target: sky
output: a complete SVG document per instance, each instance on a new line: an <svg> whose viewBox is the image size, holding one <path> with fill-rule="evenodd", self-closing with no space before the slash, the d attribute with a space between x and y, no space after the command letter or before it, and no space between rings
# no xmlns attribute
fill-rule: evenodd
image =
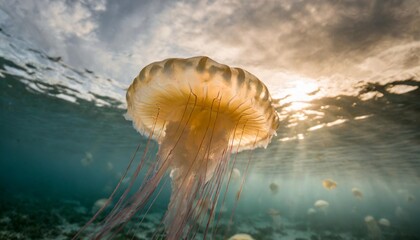
<svg viewBox="0 0 420 240"><path fill-rule="evenodd" d="M9 33L24 39L52 56L60 56L67 64L81 69L86 68L128 85L145 65L171 57L187 57L206 55L221 63L246 69L265 82L274 97L282 97L287 94L298 96L302 90L307 93L316 91L323 96L353 93L361 83L372 81L384 82L412 77L420 78L420 6L419 0L313 0L267 1L241 1L237 0L219 1L180 1L96 0L0 0L0 9L3 13L0 19L1 26L8 29Z"/></svg>

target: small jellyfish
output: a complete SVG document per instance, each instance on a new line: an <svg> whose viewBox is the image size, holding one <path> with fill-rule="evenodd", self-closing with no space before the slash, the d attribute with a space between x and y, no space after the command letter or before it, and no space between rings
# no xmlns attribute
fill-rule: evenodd
<svg viewBox="0 0 420 240"><path fill-rule="evenodd" d="M391 225L389 220L385 218L380 218L382 219L379 219L378 223L383 226L387 227L391 227L389 226Z"/></svg>
<svg viewBox="0 0 420 240"><path fill-rule="evenodd" d="M88 152L87 153L86 151L85 156L82 160L81 158L81 164L86 167L86 166L90 166L88 165L92 164L93 160L93 156L92 153Z"/></svg>
<svg viewBox="0 0 420 240"><path fill-rule="evenodd" d="M382 239L382 234L380 229L377 224L375 219L371 216L370 215L366 216L364 220L367 227L368 233L369 238L373 240L378 240Z"/></svg>
<svg viewBox="0 0 420 240"><path fill-rule="evenodd" d="M234 166L235 157L230 157L241 151L254 149L260 147L267 147L279 126L279 118L267 88L258 78L243 69L230 67L203 56L184 59L174 58L152 63L142 69L128 89L126 94L127 106L126 119L132 121L135 129L147 138L142 156L131 176L129 185L125 190L99 230L92 234L94 238L104 238L122 229L127 222L154 200L154 193L158 192L160 183L165 184L167 179L171 181L171 194L167 211L162 221L165 229L167 239L172 240L193 238L196 219L193 209L197 200L213 200L204 235L205 239L211 221L216 213L216 200L227 191L229 184L221 192L225 180L231 171L230 166ZM136 191L131 191L136 180L140 178L140 172L147 172L141 185ZM159 145L156 155L146 164L149 158L154 140ZM95 215L79 232L75 238L94 221ZM120 182L111 195L118 193ZM173 170L171 178L165 178L166 174Z"/></svg>
<svg viewBox="0 0 420 240"><path fill-rule="evenodd" d="M237 233L239 234L236 234L228 239L229 240L254 240L250 235L241 233Z"/></svg>
<svg viewBox="0 0 420 240"><path fill-rule="evenodd" d="M114 168L114 164L113 166L112 162L108 161L106 165L106 167L108 171L112 171Z"/></svg>
<svg viewBox="0 0 420 240"><path fill-rule="evenodd" d="M309 208L307 211L307 215L311 216L312 215L316 214L316 210L313 208Z"/></svg>
<svg viewBox="0 0 420 240"><path fill-rule="evenodd" d="M354 187L355 188L351 188L353 189L351 190L354 197L356 197L358 199L362 199L363 197L363 193L358 188Z"/></svg>
<svg viewBox="0 0 420 240"><path fill-rule="evenodd" d="M322 181L322 183L323 187L327 189L328 190L332 190L336 188L337 187L337 183L331 179L326 179Z"/></svg>
<svg viewBox="0 0 420 240"><path fill-rule="evenodd" d="M102 198L97 200L96 200L91 209L92 214L93 213L96 213L98 210L102 208L108 204L108 199L106 198Z"/></svg>
<svg viewBox="0 0 420 240"><path fill-rule="evenodd" d="M270 189L273 194L276 194L278 192L279 188L278 184L277 184L273 182L269 185L269 187Z"/></svg>
<svg viewBox="0 0 420 240"><path fill-rule="evenodd" d="M329 203L327 201L323 200L319 200L314 203L315 208L320 209L318 210L324 211L329 207Z"/></svg>
<svg viewBox="0 0 420 240"><path fill-rule="evenodd" d="M240 179L241 175L241 173L239 169L235 168L233 168L232 173L232 179L236 180Z"/></svg>

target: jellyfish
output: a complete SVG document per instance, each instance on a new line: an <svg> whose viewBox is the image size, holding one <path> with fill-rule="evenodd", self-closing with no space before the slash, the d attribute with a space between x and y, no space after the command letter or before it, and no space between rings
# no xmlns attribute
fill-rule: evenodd
<svg viewBox="0 0 420 240"><path fill-rule="evenodd" d="M233 168L232 173L232 179L236 180L239 179L240 179L241 175L241 173L239 169L235 168Z"/></svg>
<svg viewBox="0 0 420 240"><path fill-rule="evenodd" d="M114 168L114 164L113 166L112 162L108 161L106 164L106 167L108 171L112 171Z"/></svg>
<svg viewBox="0 0 420 240"><path fill-rule="evenodd" d="M255 239L250 236L251 235L240 233L238 234L236 234L228 239L229 240L253 240Z"/></svg>
<svg viewBox="0 0 420 240"><path fill-rule="evenodd" d="M327 189L328 190L332 190L336 188L337 187L337 183L331 179L326 179L322 181L322 183L323 187Z"/></svg>
<svg viewBox="0 0 420 240"><path fill-rule="evenodd" d="M307 215L311 216L312 215L316 214L316 210L313 208L309 208L307 211Z"/></svg>
<svg viewBox="0 0 420 240"><path fill-rule="evenodd" d="M329 203L327 201L323 200L319 200L314 203L315 208L320 209L318 210L324 211L329 207Z"/></svg>
<svg viewBox="0 0 420 240"><path fill-rule="evenodd" d="M269 187L270 189L273 194L276 194L277 193L279 188L278 184L277 184L273 182L269 185Z"/></svg>
<svg viewBox="0 0 420 240"><path fill-rule="evenodd" d="M351 190L354 197L356 197L358 199L362 199L363 195L363 193L358 188L354 187L355 188L351 188L353 189Z"/></svg>
<svg viewBox="0 0 420 240"><path fill-rule="evenodd" d="M378 223L383 226L387 227L391 227L389 226L391 225L389 220L385 218L380 218L382 219L379 219Z"/></svg>
<svg viewBox="0 0 420 240"><path fill-rule="evenodd" d="M368 230L368 235L370 239L374 240L378 240L382 238L382 234L380 229L377 224L375 219L371 216L370 215L366 216L364 220Z"/></svg>
<svg viewBox="0 0 420 240"><path fill-rule="evenodd" d="M91 209L91 212L94 213L95 213L105 205L108 200L107 198L102 198L97 200L96 200Z"/></svg>
<svg viewBox="0 0 420 240"><path fill-rule="evenodd" d="M85 166L85 167L90 165L90 163L91 165L93 161L93 157L92 153L88 152L86 152L85 155L85 157L80 161L83 166Z"/></svg>
<svg viewBox="0 0 420 240"><path fill-rule="evenodd" d="M195 230L191 229L198 217L194 215L197 200L212 203L204 236L205 238L211 218L215 215L216 203L222 191L221 188L223 180L227 180L227 187L231 178L235 161L237 152L267 146L278 128L279 120L267 88L258 78L243 69L230 67L216 62L208 57L194 57L185 59L173 58L153 63L143 68L127 90L127 109L126 118L132 121L135 129L148 138L148 144L152 139L159 144L156 158L148 168L145 179L140 188L131 196L127 197L129 190L125 190L124 194L107 217L100 230L95 234L95 238L105 237L114 230L118 230L140 210L144 209L166 173L170 171L172 191L168 208L163 219L167 239L184 239ZM142 158L130 182L129 189L144 165Z"/></svg>

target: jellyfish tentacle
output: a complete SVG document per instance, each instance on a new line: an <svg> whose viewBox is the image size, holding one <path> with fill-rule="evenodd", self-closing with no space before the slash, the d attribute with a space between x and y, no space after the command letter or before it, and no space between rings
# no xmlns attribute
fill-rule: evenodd
<svg viewBox="0 0 420 240"><path fill-rule="evenodd" d="M251 152L244 172L243 175L240 187L238 193L236 200L235 198L235 203L233 207L229 222L228 226L228 230L229 229L232 222L233 221L233 217L239 201L240 196L242 192L246 177L246 176L248 173L249 167L251 162L253 158L253 152ZM253 144L255 145L257 141L259 132L257 132L256 137ZM228 231L225 233L229 232L229 230Z"/></svg>
<svg viewBox="0 0 420 240"><path fill-rule="evenodd" d="M123 206L123 201L124 201L128 193L131 189L138 175L141 170L145 160L152 137L154 133L154 128L156 124L159 114L158 110L153 129L150 133L145 148L144 152L140 161L134 173L131 178L130 185L126 189L123 194L119 199L117 203L112 210L101 224L101 225L105 226L92 238L101 238L108 233L111 229L120 224L126 221L131 218L133 214L121 214L127 212L131 206L126 203Z"/></svg>
<svg viewBox="0 0 420 240"><path fill-rule="evenodd" d="M217 177L211 187L211 197L213 197L213 203L210 210L210 215L208 216L205 231L207 231L209 227L210 222L212 222L214 216L215 208L219 198L222 184L224 178L221 176L225 176L224 172L225 173L227 169L228 163L229 157L230 159L230 154L225 154L231 152L232 146L227 145L223 151L221 157L220 156L220 161L215 172ZM194 239L196 233L194 233L193 238ZM227 152L227 149L231 149L229 150Z"/></svg>
<svg viewBox="0 0 420 240"><path fill-rule="evenodd" d="M208 183L207 176L201 177L205 179L205 187L200 191L201 195L199 195L199 199L201 200L213 202L212 207L212 209L217 201L218 193L217 189L219 188L221 182L221 178L216 178L216 182L214 184ZM209 144L206 149L206 157L205 166L206 164L205 173L207 175L208 173L207 165L210 161L210 153L211 145L213 142L214 130L217 119L219 113L222 96L219 92L217 97L213 100L218 100L219 102L216 113L216 119L213 124L212 131L210 139ZM200 222L204 221L203 212L206 213L201 209L197 215L196 213L191 221L191 225L186 235L188 236L192 229L193 224L200 220ZM222 165L226 149L224 149L219 163L215 165L215 169L212 172L217 174L217 172ZM208 223L212 220L212 214L206 218ZM195 209L199 206L197 204L191 212L195 212ZM192 238L194 239L196 233L195 231ZM220 99L219 97L220 94ZM212 200L213 197L213 201Z"/></svg>
<svg viewBox="0 0 420 240"><path fill-rule="evenodd" d="M202 195L199 196L199 199L211 199L213 196L213 205L217 202L218 196L214 196L215 189L219 187L222 180L221 178L216 178L216 182L214 184L208 183L207 183L202 191ZM226 156L225 156L227 148L225 148L222 153L220 161L217 165L215 169L215 175L219 176L223 176L224 175L220 175L220 171L223 167L224 165L223 163L226 158ZM187 232L186 236L189 236L192 231L193 235L191 239L195 239L195 236L198 230L194 232L194 226L191 224ZM190 222L195 223L199 220L201 222L197 224L199 225L204 220L201 216L197 214L192 220L193 221ZM198 205L196 205L193 210L193 212L194 212ZM212 220L209 217L208 220Z"/></svg>
<svg viewBox="0 0 420 240"><path fill-rule="evenodd" d="M213 191L213 185L211 184L207 184L208 180L207 181L208 169L208 164L210 160L210 151L213 138L214 126L215 125L217 120L217 116L216 114L216 119L213 124L212 129L212 131L209 143L205 151L205 157L204 155L205 160L204 175L199 176L202 182L203 180L205 184L203 189L196 189L201 191L199 193L197 196L200 200L204 199L204 201L211 200L212 195L211 194ZM197 222L199 219L200 223L203 220L201 216L204 211L203 208L198 210L196 210L199 206L199 204L196 204L191 211L193 213L199 210L199 214L193 214L195 215L191 221L191 225L186 235L188 236L192 228L193 224ZM213 99L213 103L217 100L219 102L216 113L217 114L219 113L221 98L222 100L222 96L219 91L218 96ZM218 164L217 163L216 168L220 165ZM212 172L216 171L214 169Z"/></svg>
<svg viewBox="0 0 420 240"><path fill-rule="evenodd" d="M145 177L150 176L152 177L147 180L147 184L142 184L136 194L130 198L134 201L130 205L126 206L115 216L111 216L109 222L111 226L104 227L98 236L101 237L108 233L110 230L120 223L126 221L132 217L138 209L142 208L142 206L146 203L150 196L154 191L156 187L163 175L169 167L169 163L168 160L173 150L179 142L183 132L191 119L192 111L189 117L182 130L181 135L177 140L174 146L171 148L166 157L163 161L158 160L157 162L159 166L159 168L155 175L151 175L151 171L152 167L150 167L148 172ZM197 98L195 98L193 109L193 111L196 105ZM152 136L154 132L153 131L149 134ZM194 93L191 94L195 95Z"/></svg>
<svg viewBox="0 0 420 240"><path fill-rule="evenodd" d="M77 233L72 239L73 240L77 239L80 235L80 234L84 232L88 226L92 224L97 218L109 205L112 201L117 191L121 185L128 172L131 167L132 164L139 149L140 149L141 143L139 143L136 148L130 159L129 163L124 173L117 184L110 196L105 203L94 215Z"/></svg>
<svg viewBox="0 0 420 240"><path fill-rule="evenodd" d="M235 127L233 131L233 135L230 146L231 146L230 152L231 150L232 152L233 145L233 141L235 138L235 137L239 123L242 117L242 114L237 121ZM223 195L223 198L221 204L221 208L223 208L225 200L229 186L229 184L231 177L232 172L228 178L227 187L226 185L225 191ZM216 227L214 228L217 228L219 221L223 213L219 212L218 217L216 223ZM232 162L233 162L232 164L233 166L235 165L238 149L237 147L236 152L236 153ZM232 168L233 171L233 167ZM245 128L245 125L244 126ZM242 136L241 137L242 139Z"/></svg>
<svg viewBox="0 0 420 240"><path fill-rule="evenodd" d="M196 106L197 102L197 95L194 94L191 89L190 94L194 95L195 99L194 102L193 107L185 124L181 132L179 137L175 142L174 146L168 151L168 154L167 154L163 164L165 164L168 160L170 156L171 156L173 151L178 144L183 135L186 128L192 117L192 115ZM164 222L168 214L168 212L166 212L160 224L158 225L164 224ZM152 240L154 238L155 234L152 236ZM177 133L179 128L177 128L176 133ZM187 105L189 102L188 100ZM179 124L181 124L180 122ZM185 110L186 112L186 109Z"/></svg>
<svg viewBox="0 0 420 240"><path fill-rule="evenodd" d="M108 223L109 221L116 213L121 206L122 203L131 189L134 184L135 181L142 168L146 158L146 154L147 154L154 130L157 120L159 116L160 109L158 109L158 110L153 129L150 133L145 147L145 151L144 151L139 164L138 165L135 171L135 172L130 180L130 184L129 185L126 189L123 194L119 199L117 203L114 207L110 214L106 217L105 223Z"/></svg>
<svg viewBox="0 0 420 240"><path fill-rule="evenodd" d="M183 230L183 226L185 226L188 214L188 210L191 205L195 197L195 190L200 187L202 181L195 181L195 174L191 172L196 163L202 148L203 144L206 139L208 132L209 127L212 121L212 113L214 102L213 100L209 113L209 119L204 129L204 132L201 140L195 151L194 157L188 169L184 175L185 176L180 184L178 181L173 181L173 193L171 197L170 204L168 211L168 215L165 216L165 221L172 223L167 225L167 232L170 239L179 239L181 236L180 229ZM180 192L182 199L178 199ZM173 211L173 209L176 205L176 211ZM177 221L173 220L176 215ZM190 189L195 189L192 193Z"/></svg>

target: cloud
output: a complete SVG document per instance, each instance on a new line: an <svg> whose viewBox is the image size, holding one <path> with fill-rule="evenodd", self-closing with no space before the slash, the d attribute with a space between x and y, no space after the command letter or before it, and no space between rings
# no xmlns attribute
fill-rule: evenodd
<svg viewBox="0 0 420 240"><path fill-rule="evenodd" d="M420 4L415 0L394 1L390 0L371 0L341 1L337 0L259 1L244 2L239 0L221 1L138 1L131 0L113 1L95 1L91 0L75 1L53 1L43 0L31 2L17 0L1 4L3 9L7 9L14 22L28 39L36 43L44 49L61 56L70 64L89 68L128 84L144 65L170 57L187 57L199 55L207 55L218 61L234 66L243 67L271 84L288 85L296 79L307 78L317 79L319 84L327 86L334 85L343 90L353 86L359 79L368 79L376 74L373 69L395 68L398 61L405 61L406 65L398 65L399 72L414 68L418 58L418 52L405 50L390 58L381 56L394 49L403 48L419 40L420 36L419 22ZM371 68L376 61L376 68Z"/></svg>
<svg viewBox="0 0 420 240"><path fill-rule="evenodd" d="M85 38L89 37L97 27L94 21L91 20L92 14L89 10L80 3L75 3L69 6L62 2L52 2L46 5L41 12L40 20L47 24L50 29L56 32L57 36L62 38L74 35L80 38Z"/></svg>
<svg viewBox="0 0 420 240"><path fill-rule="evenodd" d="M314 77L339 73L347 74L354 73L354 69L347 69L369 56L390 47L412 41L413 37L419 36L419 30L415 26L420 25L418 17L419 9L419 4L413 1L347 1L283 1L283 5L276 1L245 3L239 2L220 2L188 4L184 3L177 4L166 13L162 23L166 26L171 26L171 35L183 49L187 49L191 52L204 52L225 60L243 65L275 69L285 69Z"/></svg>

